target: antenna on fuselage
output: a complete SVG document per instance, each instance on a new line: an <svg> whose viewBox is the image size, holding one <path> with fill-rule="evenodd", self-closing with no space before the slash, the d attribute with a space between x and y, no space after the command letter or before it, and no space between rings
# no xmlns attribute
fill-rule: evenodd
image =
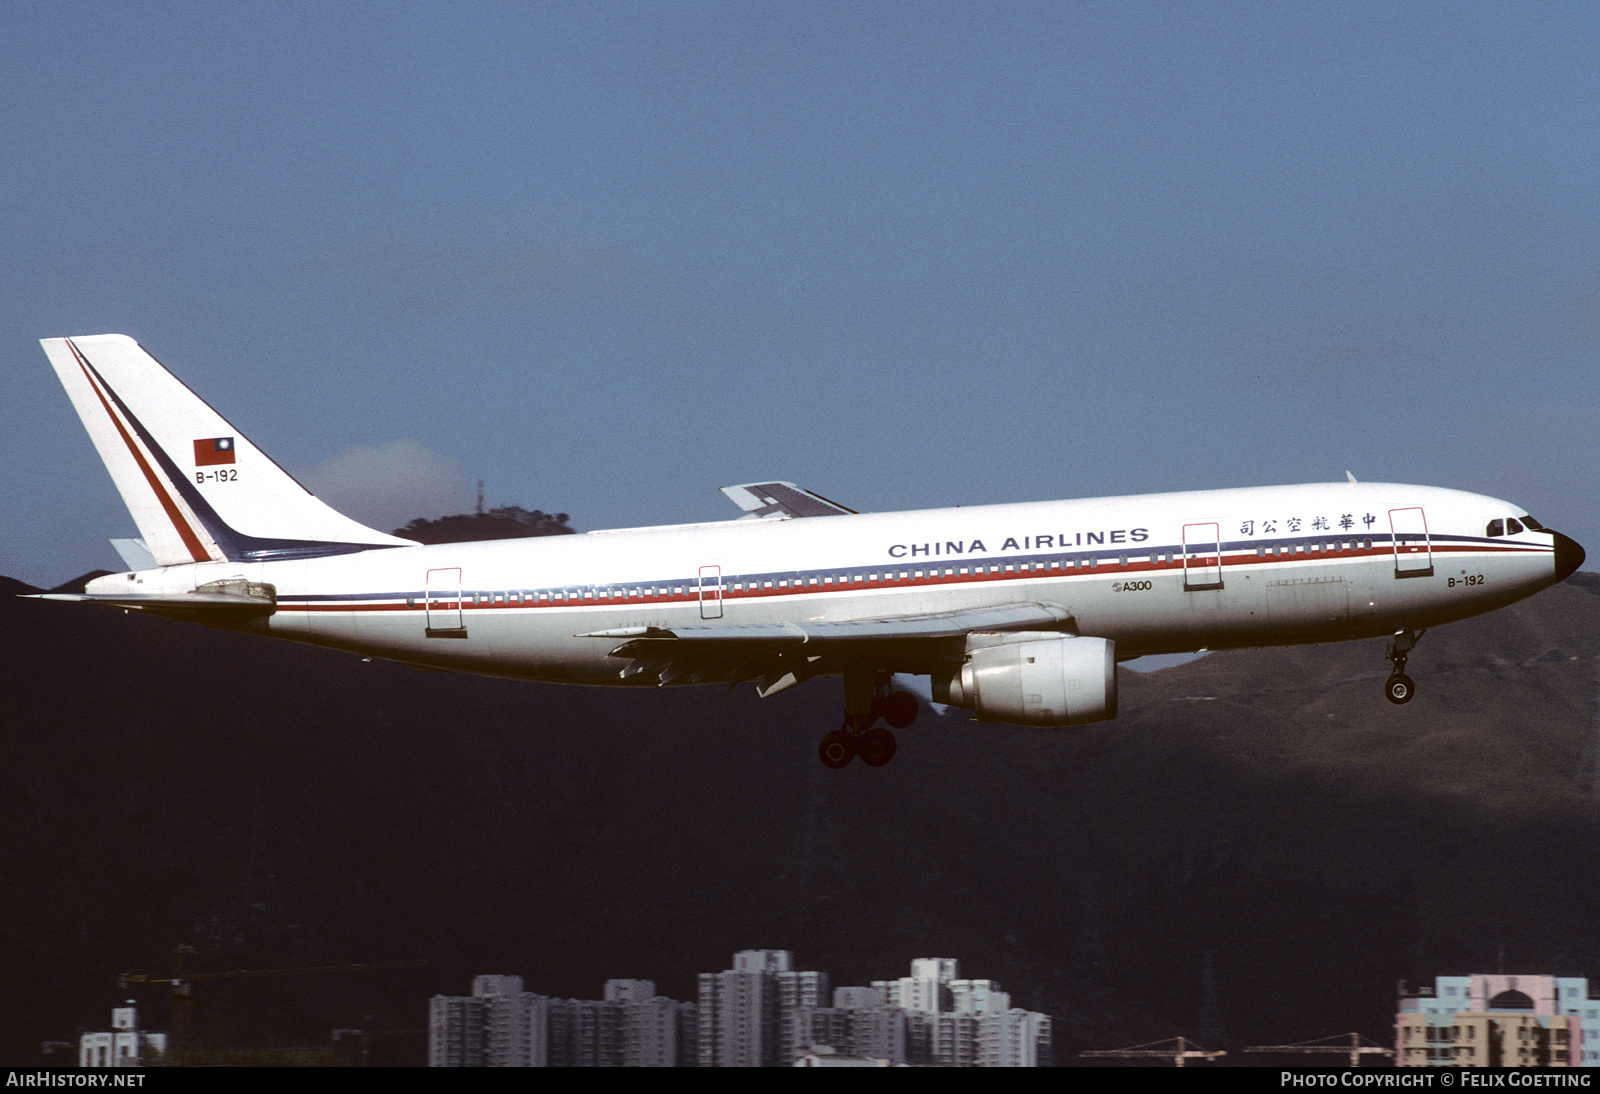
<svg viewBox="0 0 1600 1094"><path fill-rule="evenodd" d="M1347 468L1346 475L1348 482L1354 484L1359 482ZM481 482L480 484L480 510L481 508Z"/></svg>

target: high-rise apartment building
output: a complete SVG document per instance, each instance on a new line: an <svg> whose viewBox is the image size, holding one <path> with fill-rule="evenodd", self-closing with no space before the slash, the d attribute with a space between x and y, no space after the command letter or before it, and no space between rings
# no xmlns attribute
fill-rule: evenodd
<svg viewBox="0 0 1600 1094"><path fill-rule="evenodd" d="M81 1033L79 1041L79 1066L84 1068L99 1067L140 1067L160 1059L167 1049L167 1033L141 1030L137 1004L130 998L125 1006L112 1009L112 1030Z"/></svg>
<svg viewBox="0 0 1600 1094"><path fill-rule="evenodd" d="M782 950L746 950L734 955L731 969L720 973L701 973L698 978L698 1063L706 1067L741 1067L788 1066L794 1052L794 1032L787 1017L800 1007L822 1005L829 991L826 973L793 969L792 953Z"/></svg>
<svg viewBox="0 0 1600 1094"><path fill-rule="evenodd" d="M985 1012L978 1019L978 1065L985 1067L1036 1067L1049 1065L1053 1051L1051 1021L1049 1016L1017 1008Z"/></svg>
<svg viewBox="0 0 1600 1094"><path fill-rule="evenodd" d="M958 961L952 958L921 958L911 961L911 975L894 980L872 981L872 987L883 992L887 1005L899 1007L907 1011L936 1014L950 1009L950 982L958 977Z"/></svg>
<svg viewBox="0 0 1600 1094"><path fill-rule="evenodd" d="M589 1067L642 1066L679 1066L685 1063L683 1050L686 1035L692 1044L695 1007L655 995L655 984L647 980L609 980L602 1000L555 999L522 990L522 978L511 976L479 976L474 979L472 997L435 996L430 1002L430 1066Z"/></svg>
<svg viewBox="0 0 1600 1094"><path fill-rule="evenodd" d="M485 1046L487 1032L484 1000L476 997L455 997L436 995L429 1002L429 1067L486 1067Z"/></svg>
<svg viewBox="0 0 1600 1094"><path fill-rule="evenodd" d="M1473 1067L1545 1067L1600 1066L1600 1000L1591 996L1587 978L1493 974L1476 974L1468 976L1438 976L1433 987L1400 997L1396 1020L1395 1061L1398 1066Z"/></svg>
<svg viewBox="0 0 1600 1094"><path fill-rule="evenodd" d="M909 977L873 982L872 988L841 988L834 994L837 1008L845 998L859 1003L852 1012L852 1030L874 1029L873 1039L857 1035L848 1049L854 1053L874 1053L876 1058L944 1066L1049 1066L1053 1059L1050 1017L1012 1007L1009 995L990 979L961 979L956 958L920 958L912 961ZM883 1016L867 1020L866 1015L874 998L880 998L901 1016L898 1024Z"/></svg>

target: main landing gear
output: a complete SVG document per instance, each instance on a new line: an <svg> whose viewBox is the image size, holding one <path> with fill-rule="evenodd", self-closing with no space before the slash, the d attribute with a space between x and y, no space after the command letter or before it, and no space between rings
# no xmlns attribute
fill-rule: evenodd
<svg viewBox="0 0 1600 1094"><path fill-rule="evenodd" d="M818 755L824 765L833 769L843 769L858 755L866 766L882 767L892 760L897 750L897 740L891 729L874 724L881 718L895 729L906 729L916 720L919 707L915 696L906 691L890 691L889 674L879 673L864 679L868 689L863 693L860 680L848 673L846 677L846 713L841 727L825 736L819 744Z"/></svg>
<svg viewBox="0 0 1600 1094"><path fill-rule="evenodd" d="M1385 695L1391 703L1402 705L1410 701L1414 694L1415 686L1411 678L1404 672L1409 654L1424 632L1406 631L1397 632L1387 649L1385 656L1392 664L1392 671L1385 684Z"/></svg>

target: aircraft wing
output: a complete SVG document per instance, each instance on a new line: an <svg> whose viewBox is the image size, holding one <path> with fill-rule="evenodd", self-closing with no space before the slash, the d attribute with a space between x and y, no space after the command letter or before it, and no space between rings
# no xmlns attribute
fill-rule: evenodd
<svg viewBox="0 0 1600 1094"><path fill-rule="evenodd" d="M721 487L721 491L746 514L742 519L784 519L851 514L856 512L786 480Z"/></svg>
<svg viewBox="0 0 1600 1094"><path fill-rule="evenodd" d="M757 624L707 624L670 628L628 628L587 633L577 637L623 639L609 655L629 662L618 671L621 680L653 676L658 685L759 680L762 697L776 693L813 676L833 671L864 643L931 643L979 632L1070 628L1071 615L1059 606L1020 602L943 612L820 622Z"/></svg>

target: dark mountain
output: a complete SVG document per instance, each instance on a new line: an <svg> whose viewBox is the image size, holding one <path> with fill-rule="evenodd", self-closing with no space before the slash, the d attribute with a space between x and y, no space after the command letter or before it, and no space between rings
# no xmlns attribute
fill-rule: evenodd
<svg viewBox="0 0 1600 1094"><path fill-rule="evenodd" d="M595 998L607 977L647 976L676 998L693 999L695 972L724 969L734 949L783 946L842 985L902 975L913 956L958 956L967 975L999 979L1019 1004L1056 1014L1058 1055L1187 1033L1218 1027L1231 1047L1356 1030L1387 1038L1396 982L1491 968L1503 944L1508 970L1599 976L1596 714L1600 577L1584 574L1515 608L1429 633L1410 661L1420 694L1404 709L1382 700L1382 642L1220 654L1148 676L1124 671L1121 718L1077 731L1030 731L923 714L889 768L825 771L814 756L817 739L838 722L838 684L817 682L762 703L746 688L626 692L555 688L436 673L96 608L18 599L16 582L0 587L1 654L0 843L0 1063L38 1064L38 1043L106 1022L122 969L167 970L177 942L196 945L192 969L269 968L427 957L428 969L201 984L195 989L214 1035L252 1043L324 1042L334 1025L422 1029L430 993L464 993L474 972L518 972L535 991ZM162 990L132 990L164 1024Z"/></svg>
<svg viewBox="0 0 1600 1094"><path fill-rule="evenodd" d="M533 537L550 535L573 534L575 530L568 525L569 516L563 513L552 515L539 510L528 511L518 506L503 506L467 514L445 516L432 520L417 518L391 533L424 544L434 544Z"/></svg>

